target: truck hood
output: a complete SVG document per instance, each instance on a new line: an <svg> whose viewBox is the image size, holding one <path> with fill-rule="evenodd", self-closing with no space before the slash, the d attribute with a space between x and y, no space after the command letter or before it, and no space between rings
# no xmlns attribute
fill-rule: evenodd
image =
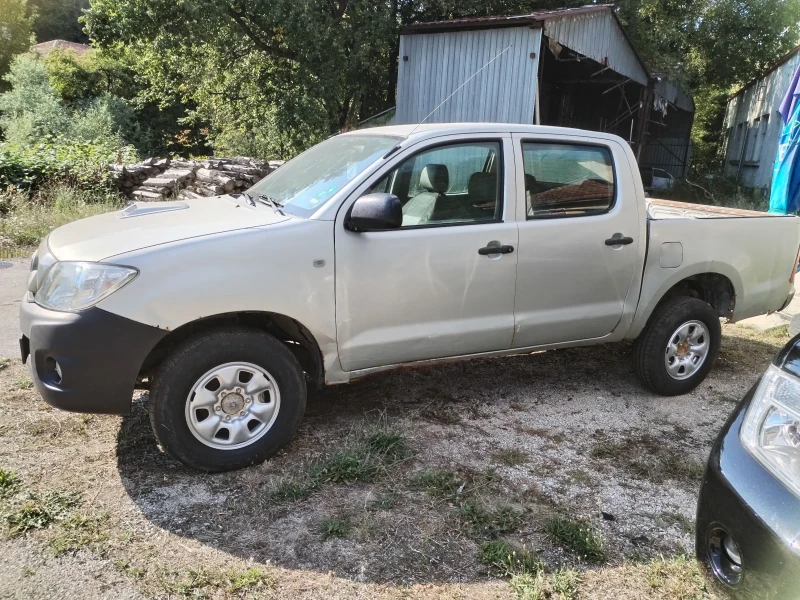
<svg viewBox="0 0 800 600"><path fill-rule="evenodd" d="M75 260L98 261L124 253L180 240L236 230L265 226L290 219L265 205L251 206L243 197L221 196L201 199L170 202L135 203L122 210L79 220L54 230L48 238L49 249L58 260Z"/></svg>

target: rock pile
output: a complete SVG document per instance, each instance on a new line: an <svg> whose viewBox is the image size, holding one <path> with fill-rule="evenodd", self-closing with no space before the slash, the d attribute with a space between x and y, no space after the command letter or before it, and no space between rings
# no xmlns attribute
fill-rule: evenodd
<svg viewBox="0 0 800 600"><path fill-rule="evenodd" d="M284 163L281 161L271 161L267 162L247 157L225 158L212 158L204 160L186 160L149 158L133 165L109 165L114 183L126 196L135 200L150 201L159 201L178 197L193 199L246 190L262 178Z"/></svg>

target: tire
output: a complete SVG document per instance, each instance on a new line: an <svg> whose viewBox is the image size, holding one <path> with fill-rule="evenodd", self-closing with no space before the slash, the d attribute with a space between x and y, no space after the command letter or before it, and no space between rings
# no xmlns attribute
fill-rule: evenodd
<svg viewBox="0 0 800 600"><path fill-rule="evenodd" d="M274 455L290 441L299 424L305 409L307 394L304 374L294 355L274 337L258 330L230 328L199 334L184 341L167 356L155 375L150 396L149 411L152 428L159 443L167 453L189 467L206 472L219 472L233 470L263 462Z"/></svg>
<svg viewBox="0 0 800 600"><path fill-rule="evenodd" d="M706 302L692 297L677 297L665 301L655 311L641 335L637 338L634 348L634 360L636 372L641 381L656 393L666 396L680 395L690 392L702 382L712 368L718 356L721 340L721 324L715 310ZM694 349L702 347L701 340L708 344L704 351Z"/></svg>

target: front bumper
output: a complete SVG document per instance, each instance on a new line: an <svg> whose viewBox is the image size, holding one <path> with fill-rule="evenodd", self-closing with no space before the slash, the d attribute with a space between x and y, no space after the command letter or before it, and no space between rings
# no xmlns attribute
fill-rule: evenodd
<svg viewBox="0 0 800 600"><path fill-rule="evenodd" d="M711 572L720 570L718 551L719 534L728 535L736 542L741 556L741 570L732 574L739 582L723 585L732 596L739 598L786 599L800 597L800 500L757 461L741 444L739 434L743 418L756 387L750 390L726 424L713 447L701 487L696 520L696 556Z"/></svg>
<svg viewBox="0 0 800 600"><path fill-rule="evenodd" d="M95 307L76 313L50 311L24 298L20 310L20 323L23 336L20 343L23 362L28 361L32 380L45 401L53 407L74 412L115 414L130 413L132 394L140 368L148 354L168 332L118 316Z"/></svg>

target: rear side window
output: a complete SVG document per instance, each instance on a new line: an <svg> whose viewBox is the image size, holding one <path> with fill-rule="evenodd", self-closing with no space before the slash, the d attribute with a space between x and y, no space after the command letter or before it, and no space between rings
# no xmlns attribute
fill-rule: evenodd
<svg viewBox="0 0 800 600"><path fill-rule="evenodd" d="M613 204L615 191L615 182L612 158L609 149L600 146L523 142L522 146L524 166L527 219L555 217L585 216L607 212Z"/></svg>

